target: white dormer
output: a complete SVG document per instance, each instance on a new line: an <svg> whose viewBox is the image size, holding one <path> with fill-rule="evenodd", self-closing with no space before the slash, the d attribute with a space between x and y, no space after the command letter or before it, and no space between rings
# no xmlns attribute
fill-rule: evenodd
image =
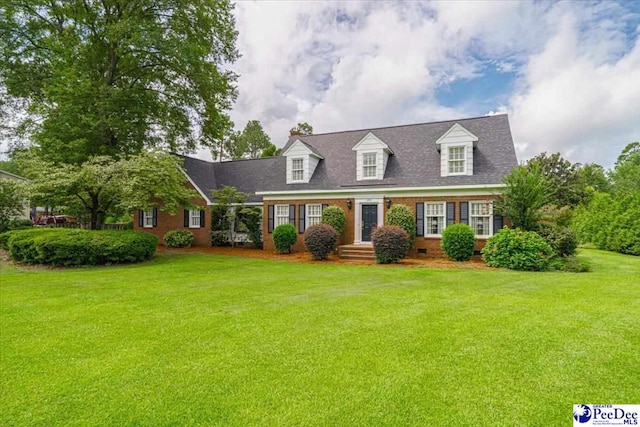
<svg viewBox="0 0 640 427"><path fill-rule="evenodd" d="M370 132L351 149L357 153L356 158L356 177L357 181L368 180L383 180L389 156L394 153L383 141Z"/></svg>
<svg viewBox="0 0 640 427"><path fill-rule="evenodd" d="M313 151L313 149L298 138L282 155L286 157L286 184L306 183L309 182L319 162L323 157Z"/></svg>
<svg viewBox="0 0 640 427"><path fill-rule="evenodd" d="M473 150L477 145L478 137L459 124L456 123L436 141L436 145L441 154L441 176L473 175Z"/></svg>

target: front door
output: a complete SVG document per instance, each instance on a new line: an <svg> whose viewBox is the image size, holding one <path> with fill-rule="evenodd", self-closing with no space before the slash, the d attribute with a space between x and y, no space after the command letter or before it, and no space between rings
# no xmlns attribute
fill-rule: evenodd
<svg viewBox="0 0 640 427"><path fill-rule="evenodd" d="M378 209L378 205L362 205L362 242L370 242L373 229L377 226L378 220L377 215Z"/></svg>

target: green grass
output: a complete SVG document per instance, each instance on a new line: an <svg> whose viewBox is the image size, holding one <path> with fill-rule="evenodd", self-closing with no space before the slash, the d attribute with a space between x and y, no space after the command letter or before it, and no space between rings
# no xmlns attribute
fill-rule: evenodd
<svg viewBox="0 0 640 427"><path fill-rule="evenodd" d="M0 267L0 425L82 426L89 425L357 425L432 425L543 426L570 425L573 403L640 403L640 258L584 249L581 255L591 261L593 272L581 274L359 266L312 265L197 254L162 254L147 264L119 267L60 270Z"/></svg>

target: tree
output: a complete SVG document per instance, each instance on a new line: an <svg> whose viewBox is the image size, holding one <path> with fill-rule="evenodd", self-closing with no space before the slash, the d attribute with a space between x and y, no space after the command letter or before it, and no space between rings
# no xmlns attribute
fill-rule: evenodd
<svg viewBox="0 0 640 427"><path fill-rule="evenodd" d="M613 191L619 194L636 193L640 191L640 142L633 142L626 146L619 157L612 172L613 187Z"/></svg>
<svg viewBox="0 0 640 427"><path fill-rule="evenodd" d="M582 165L582 167L578 170L578 178L579 188L584 192L588 193L593 191L604 192L608 192L611 187L611 181L607 176L603 167L600 165L593 163Z"/></svg>
<svg viewBox="0 0 640 427"><path fill-rule="evenodd" d="M231 2L224 0L215 1L199 0L185 1L119 0L8 0L0 9L0 85L12 99L23 100L28 106L28 114L18 125L26 129L46 161L80 164L95 156L124 156L141 152L144 148L160 147L174 151L192 151L200 144L210 147L230 123L226 114L236 96L235 75L223 67L239 58L235 46L237 36Z"/></svg>
<svg viewBox="0 0 640 427"><path fill-rule="evenodd" d="M246 194L237 190L234 186L223 186L222 190L213 190L212 194L215 204L212 210L212 216L216 224L214 224L214 231L222 232L226 234L226 239L230 242L232 247L234 247L237 233L236 221L238 220L240 213L243 209L246 198Z"/></svg>
<svg viewBox="0 0 640 427"><path fill-rule="evenodd" d="M250 120L247 124L242 132L241 138L246 149L246 154L248 154L249 158L257 158L261 157L262 152L272 144L269 136L264 131L259 120Z"/></svg>
<svg viewBox="0 0 640 427"><path fill-rule="evenodd" d="M272 157L279 156L282 151L282 148L277 148L274 144L270 144L267 148L264 149L261 155L261 157Z"/></svg>
<svg viewBox="0 0 640 427"><path fill-rule="evenodd" d="M240 159L245 155L247 148L245 140L242 136L242 132L236 131L230 129L225 132L224 138L220 139L218 145L212 149L212 154L213 158L219 161L227 160L231 159L235 160Z"/></svg>
<svg viewBox="0 0 640 427"><path fill-rule="evenodd" d="M309 123L305 122L302 122L297 124L297 126L291 129L290 132L291 135L300 134L305 135L309 135L313 134L313 128Z"/></svg>
<svg viewBox="0 0 640 427"><path fill-rule="evenodd" d="M517 166L504 178L503 182L506 186L501 199L497 201L496 210L501 214L510 218L514 227L523 229L529 231L535 231L542 216L541 208L547 204L552 196L552 190L539 167L535 164L531 164L526 166Z"/></svg>
<svg viewBox="0 0 640 427"><path fill-rule="evenodd" d="M0 182L0 232L5 231L9 226L10 222L21 214L24 208L24 193L22 183L14 180L8 180L2 179Z"/></svg>
<svg viewBox="0 0 640 427"><path fill-rule="evenodd" d="M91 229L99 229L106 213L130 212L134 209L156 206L169 213L176 213L179 206L191 206L190 198L198 197L196 193L185 186L186 178L180 168L180 161L177 157L166 154L145 152L125 159L116 159L105 156L94 157L80 165L51 163L33 155L21 157L21 161L32 179L28 186L29 193L33 202L47 205L63 207L68 213L80 216L88 214Z"/></svg>
<svg viewBox="0 0 640 427"><path fill-rule="evenodd" d="M560 153L555 153L550 156L545 152L533 158L528 161L527 167L531 169L538 168L552 190L549 203L560 207L565 206L569 206L574 207L582 201L583 195L579 187L579 164L573 164L561 157Z"/></svg>

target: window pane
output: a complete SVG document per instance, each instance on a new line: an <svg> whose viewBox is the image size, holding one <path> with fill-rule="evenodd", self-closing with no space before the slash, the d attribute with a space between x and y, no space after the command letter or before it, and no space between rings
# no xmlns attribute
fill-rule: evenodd
<svg viewBox="0 0 640 427"><path fill-rule="evenodd" d="M297 158L299 159L293 159L292 162L292 180L297 181L303 180L303 169L304 171L303 163L303 159Z"/></svg>
<svg viewBox="0 0 640 427"><path fill-rule="evenodd" d="M308 204L306 207L306 212L307 216L306 223L306 228L310 227L310 226L318 224L321 222L322 206L321 204Z"/></svg>
<svg viewBox="0 0 640 427"><path fill-rule="evenodd" d="M190 210L190 227L199 227L200 225L200 211L198 210Z"/></svg>
<svg viewBox="0 0 640 427"><path fill-rule="evenodd" d="M365 166L369 166L377 164L376 163L376 153L364 153L363 156L363 163Z"/></svg>

